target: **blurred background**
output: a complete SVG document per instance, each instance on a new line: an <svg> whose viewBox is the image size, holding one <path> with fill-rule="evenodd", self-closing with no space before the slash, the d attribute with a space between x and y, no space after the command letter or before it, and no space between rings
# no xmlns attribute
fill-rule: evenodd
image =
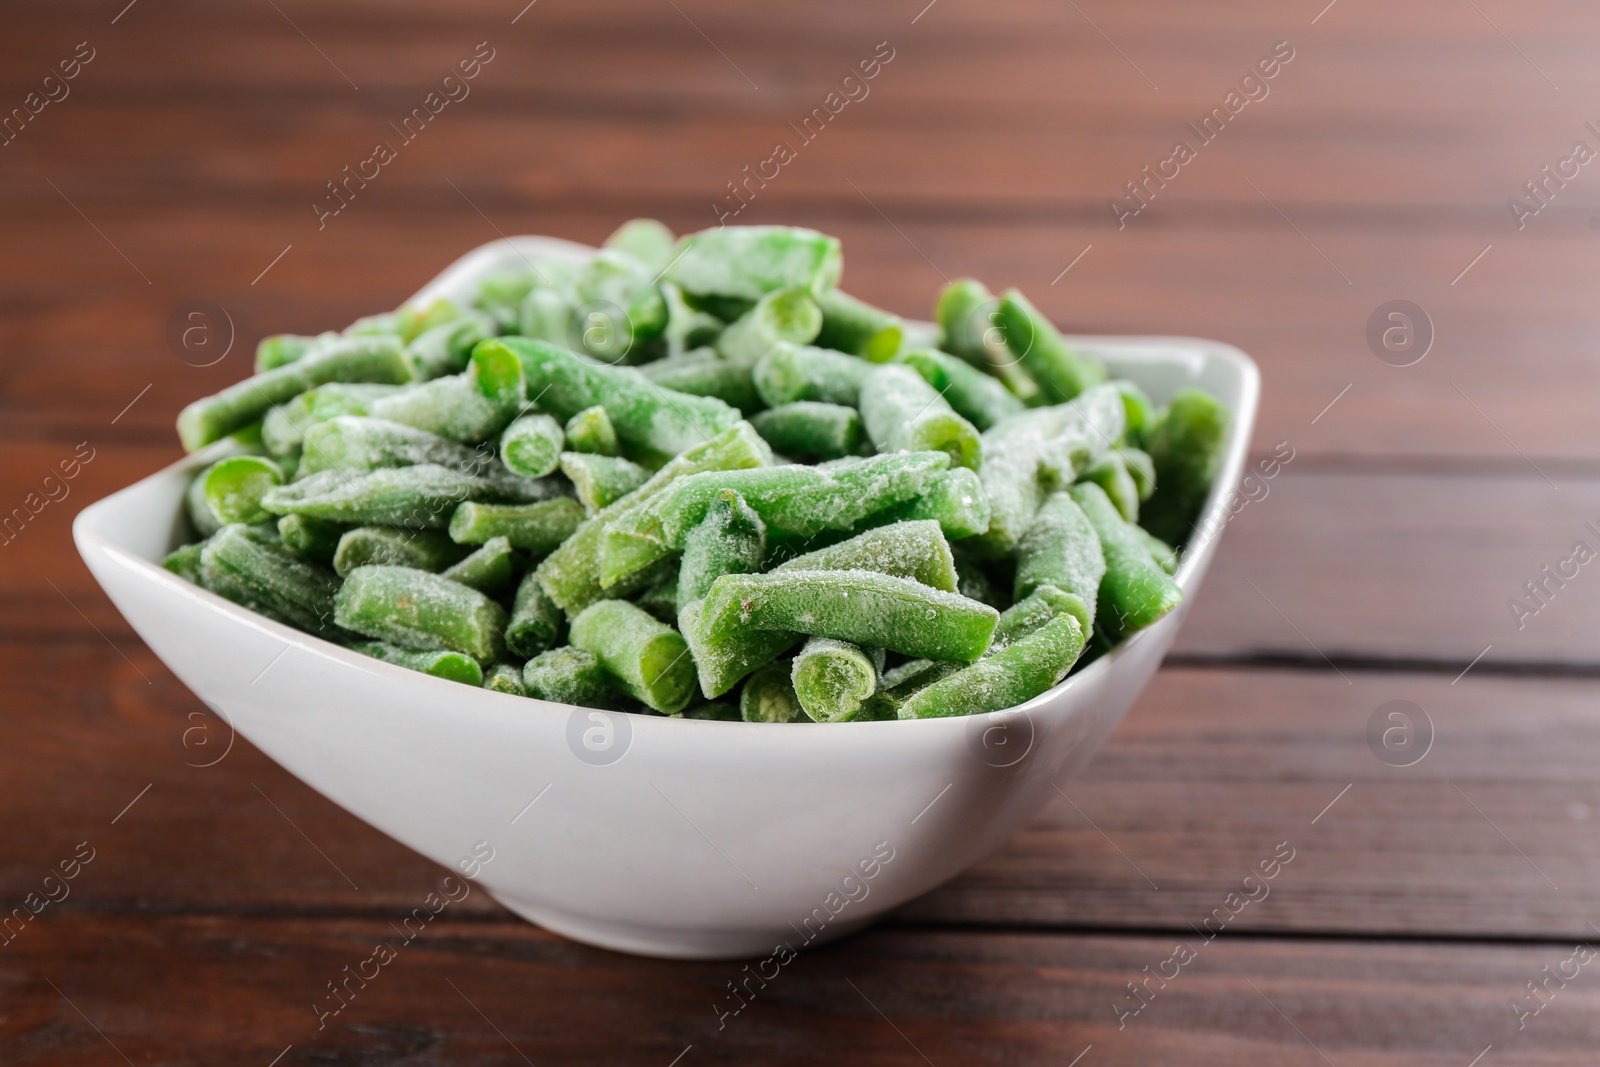
<svg viewBox="0 0 1600 1067"><path fill-rule="evenodd" d="M0 1059L7 1063L676 1062L1078 1063L1577 1063L1600 1043L1600 983L1578 959L1600 920L1597 683L1600 583L1576 543L1600 553L1600 375L1594 283L1600 260L1600 10L1576 0L1227 1L966 0L736 4L715 0L372 2L8 3L0 39L0 334L0 636L0 898L19 903L83 840L96 853L70 894L0 947ZM638 214L686 232L726 222L811 225L844 240L846 289L905 316L926 317L947 278L1019 287L1072 333L1202 335L1239 345L1261 365L1264 387L1254 452L1282 463L1249 485L1177 650L1086 776L1002 852L876 931L806 957L724 1029L708 1008L738 968L630 960L543 935L476 894L335 1025L319 1030L308 1004L439 872L292 779L220 724L140 644L77 560L68 529L77 509L179 458L172 420L185 402L245 376L260 335L317 332L399 304L458 255L505 234L547 234L593 244ZM1296 854L1264 898L1131 1019L1112 1005L1283 842ZM1406 746L1370 727L1405 700ZM182 333L204 301L205 349ZM64 485L43 480L74 456L80 468Z"/></svg>

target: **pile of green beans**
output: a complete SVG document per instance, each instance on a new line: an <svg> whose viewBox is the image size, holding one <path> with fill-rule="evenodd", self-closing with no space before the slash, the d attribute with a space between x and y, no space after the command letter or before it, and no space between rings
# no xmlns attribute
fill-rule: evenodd
<svg viewBox="0 0 1600 1067"><path fill-rule="evenodd" d="M229 454L197 472L184 501L192 537L163 561L171 572L265 616L397 666L506 694L611 710L757 722L837 722L964 715L1005 709L1035 697L1182 601L1173 576L1218 469L1230 413L1208 393L1186 388L1162 406L1079 352L1016 290L995 296L971 278L952 282L935 301L936 332L839 291L840 242L813 230L772 226L720 228L678 238L653 219L623 225L587 264L541 258L481 281L470 301L440 300L362 319L342 332L262 339L253 376L184 409L177 430L190 452L229 439Z"/></svg>

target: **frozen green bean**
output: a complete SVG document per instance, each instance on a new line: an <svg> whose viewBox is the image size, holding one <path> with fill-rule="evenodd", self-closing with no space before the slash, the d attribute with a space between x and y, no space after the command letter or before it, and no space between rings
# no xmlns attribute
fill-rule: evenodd
<svg viewBox="0 0 1600 1067"><path fill-rule="evenodd" d="M899 352L905 339L906 331L901 318L833 288L815 297L822 314L821 330L814 337L819 347L845 352L876 363L887 362Z"/></svg>
<svg viewBox="0 0 1600 1067"><path fill-rule="evenodd" d="M710 229L682 238L664 277L692 294L756 300L770 291L799 287L818 294L836 286L843 266L839 240L812 230L780 226L743 226Z"/></svg>
<svg viewBox="0 0 1600 1067"><path fill-rule="evenodd" d="M696 623L704 639L715 640L741 628L788 631L832 638L915 657L961 661L977 660L988 647L999 615L992 607L909 580L864 570L843 571L796 571L723 576L714 583Z"/></svg>
<svg viewBox="0 0 1600 1067"><path fill-rule="evenodd" d="M695 667L683 636L628 601L604 600L589 606L571 622L571 645L594 654L622 691L660 712L673 715L686 707L695 689Z"/></svg>
<svg viewBox="0 0 1600 1067"><path fill-rule="evenodd" d="M640 370L645 377L661 387L692 395L714 397L747 414L758 411L765 406L755 389L753 378L753 366L723 358L710 348L703 348L643 365Z"/></svg>
<svg viewBox="0 0 1600 1067"><path fill-rule="evenodd" d="M526 295L519 306L516 331L524 336L563 346L575 343L572 337L573 302L569 293L550 288L536 287Z"/></svg>
<svg viewBox="0 0 1600 1067"><path fill-rule="evenodd" d="M1096 611L1097 627L1119 638L1153 623L1178 605L1184 596L1172 579L1155 561L1147 542L1123 519L1100 487L1092 483L1077 483L1069 492L1099 536L1106 569L1100 584Z"/></svg>
<svg viewBox="0 0 1600 1067"><path fill-rule="evenodd" d="M642 343L661 335L667 324L668 308L652 276L655 272L631 254L617 249L604 249L579 268L575 285L576 345L596 359L609 364L635 356Z"/></svg>
<svg viewBox="0 0 1600 1067"><path fill-rule="evenodd" d="M979 714L1011 708L1044 693L1064 678L1083 651L1084 632L1074 617L1062 614L994 655L952 673L918 690L897 709L900 719L924 718Z"/></svg>
<svg viewBox="0 0 1600 1067"><path fill-rule="evenodd" d="M974 279L961 279L951 283L941 292L936 309L936 318L940 328L939 348L997 376L1013 394L1026 404L1047 402L1034 378L1005 347L1002 330L995 323L994 315L999 303L987 288Z"/></svg>
<svg viewBox="0 0 1600 1067"><path fill-rule="evenodd" d="M226 458L211 466L204 474L203 491L211 512L223 524L235 523L256 524L274 518L261 504L262 497L271 489L283 483L283 473L277 463L260 456L243 455Z"/></svg>
<svg viewBox="0 0 1600 1067"><path fill-rule="evenodd" d="M470 444L495 438L513 419L524 404L525 386L521 362L493 341L478 345L465 373L435 379L372 402L369 413L374 417L413 426L455 441Z"/></svg>
<svg viewBox="0 0 1600 1067"><path fill-rule="evenodd" d="M740 695L739 708L740 718L746 722L778 723L813 722L801 707L792 679L792 662L786 659L771 662L754 671L745 683Z"/></svg>
<svg viewBox="0 0 1600 1067"><path fill-rule="evenodd" d="M618 695L610 676L594 654L571 646L563 646L540 653L526 664L523 671L524 688L528 697L577 706L610 710L619 707Z"/></svg>
<svg viewBox="0 0 1600 1067"><path fill-rule="evenodd" d="M771 572L865 570L912 580L923 585L949 592L957 591L957 574L951 549L936 523L928 520L900 522L870 530L837 544L797 557L779 565Z"/></svg>
<svg viewBox="0 0 1600 1067"><path fill-rule="evenodd" d="M851 530L869 515L919 494L933 474L946 468L949 459L942 451L880 455L857 463L820 468L796 465L699 474L686 478L666 491L609 520L604 533L601 580L606 586L682 547L688 531L703 518L711 502L723 488L737 490L771 528L803 536L834 530Z"/></svg>
<svg viewBox="0 0 1600 1067"><path fill-rule="evenodd" d="M765 294L747 311L723 330L716 341L716 350L721 357L738 365L751 368L781 343L804 345L816 338L823 323L823 315L813 294L805 289L784 289Z"/></svg>
<svg viewBox="0 0 1600 1067"><path fill-rule="evenodd" d="M572 482L578 498L590 517L635 490L649 479L649 472L642 467L623 458L576 452L563 452L560 458L561 470Z"/></svg>
<svg viewBox="0 0 1600 1067"><path fill-rule="evenodd" d="M658 284L667 308L667 322L662 338L669 359L683 355L701 346L713 344L725 327L721 319L703 310L691 306L678 285L663 281ZM709 393L697 393L697 395L718 395ZM737 407L744 406L729 400Z"/></svg>
<svg viewBox="0 0 1600 1067"><path fill-rule="evenodd" d="M196 585L201 584L201 558L205 543L204 541L182 546L168 554L161 561L162 567Z"/></svg>
<svg viewBox="0 0 1600 1067"><path fill-rule="evenodd" d="M1118 450L1112 450L1107 452L1082 472L1081 479L1099 485L1105 492L1123 518L1130 523L1138 523L1140 502L1139 487Z"/></svg>
<svg viewBox="0 0 1600 1067"><path fill-rule="evenodd" d="M497 324L491 316L468 312L460 318L433 326L421 333L406 346L405 355L417 381L425 381L460 373L467 369L473 349L481 341L497 335Z"/></svg>
<svg viewBox="0 0 1600 1067"><path fill-rule="evenodd" d="M462 316L462 309L450 299L440 297L426 305L405 305L394 312L391 328L408 344L426 331L441 324L454 321Z"/></svg>
<svg viewBox="0 0 1600 1067"><path fill-rule="evenodd" d="M517 492L500 483L433 464L421 464L407 467L385 468L357 475L330 469L268 491L262 498L263 507L275 514L301 514L313 518L349 523L400 526L411 530L447 527L457 506L464 501L503 502L537 499L548 491L539 483L528 483L534 491L527 493Z"/></svg>
<svg viewBox="0 0 1600 1067"><path fill-rule="evenodd" d="M679 629L690 645L701 689L708 697L715 698L727 692L752 671L770 662L803 639L803 635L791 630L766 630L749 627L724 627L714 633L706 627L704 614L708 601L701 599L689 603L678 614Z"/></svg>
<svg viewBox="0 0 1600 1067"><path fill-rule="evenodd" d="M794 691L803 710L813 721L828 723L855 720L861 716L862 706L876 691L878 683L878 669L869 655L855 644L822 637L810 637L793 661L792 680Z"/></svg>
<svg viewBox="0 0 1600 1067"><path fill-rule="evenodd" d="M605 529L611 520L630 508L648 501L681 478L705 471L750 468L771 464L771 451L746 421L742 421L700 446L687 450L664 466L640 487L598 512L537 567L544 590L571 617L606 594L600 583L600 567ZM612 595L624 595L643 587L619 583L611 589Z"/></svg>
<svg viewBox="0 0 1600 1067"><path fill-rule="evenodd" d="M532 478L543 477L553 472L559 463L565 440L562 426L547 414L529 414L518 417L505 429L500 439L500 454L503 463L515 473Z"/></svg>
<svg viewBox="0 0 1600 1067"><path fill-rule="evenodd" d="M880 451L943 451L950 456L952 465L977 469L982 458L979 432L970 422L955 413L947 401L913 369L899 365L888 365L877 369L862 382L859 399L862 422L869 438Z"/></svg>
<svg viewBox="0 0 1600 1067"><path fill-rule="evenodd" d="M564 429L564 438L567 447L576 452L612 457L619 454L620 448L616 430L604 407L596 405L580 410L568 420Z"/></svg>
<svg viewBox="0 0 1600 1067"><path fill-rule="evenodd" d="M1179 564L1179 559L1173 548L1164 541L1140 527L1134 526L1134 530L1140 537L1159 566L1169 575L1175 574Z"/></svg>
<svg viewBox="0 0 1600 1067"><path fill-rule="evenodd" d="M574 498L558 497L553 499L522 505L504 505L470 502L463 503L457 507L449 522L449 535L460 544L481 544L504 536L514 548L541 555L551 552L575 532L585 519L584 508Z"/></svg>
<svg viewBox="0 0 1600 1067"><path fill-rule="evenodd" d="M332 559L334 571L343 578L358 567L375 564L407 567L438 573L464 558L469 550L459 545L442 532L435 530L409 531L387 526L361 526L346 530L340 537Z"/></svg>
<svg viewBox="0 0 1600 1067"><path fill-rule="evenodd" d="M737 491L724 488L713 498L703 518L686 536L677 581L676 598L678 609L705 596L716 579L726 574L759 572L766 552L766 526L762 519Z"/></svg>
<svg viewBox="0 0 1600 1067"><path fill-rule="evenodd" d="M564 619L560 610L544 591L533 571L529 571L520 582L514 598L505 634L506 644L510 651L523 658L531 657L556 646L560 641Z"/></svg>
<svg viewBox="0 0 1600 1067"><path fill-rule="evenodd" d="M203 469L190 483L185 492L184 504L187 517L197 536L203 539L212 536L222 527L223 523L213 510L205 492L205 479L214 464Z"/></svg>
<svg viewBox="0 0 1600 1067"><path fill-rule="evenodd" d="M307 561L325 566L332 566L340 539L349 528L343 524L295 514L281 516L277 521L279 536L282 544L297 556Z"/></svg>
<svg viewBox="0 0 1600 1067"><path fill-rule="evenodd" d="M622 443L670 457L704 442L740 421L739 411L712 397L692 396L659 387L634 368L596 365L565 349L531 339L510 337L485 342L477 351L501 349L519 357L527 379L528 398L558 418L568 418L596 404L604 408Z"/></svg>
<svg viewBox="0 0 1600 1067"><path fill-rule="evenodd" d="M938 522L945 536L953 541L984 534L989 528L992 512L988 497L976 472L962 466L932 474L920 495L871 516L866 522L871 525L903 521L930 519Z"/></svg>
<svg viewBox="0 0 1600 1067"><path fill-rule="evenodd" d="M991 655L1030 635L1058 616L1069 615L1076 621L1084 634L1092 633L1092 599L1087 602L1081 597L1064 591L1051 584L1040 584L1026 597L1018 601L1000 615L990 651Z"/></svg>
<svg viewBox="0 0 1600 1067"><path fill-rule="evenodd" d="M1142 446L1146 434L1154 428L1156 420L1156 413L1154 405L1146 393L1134 382L1124 379L1117 379L1114 383L1122 397L1125 409L1126 437L1130 444Z"/></svg>
<svg viewBox="0 0 1600 1067"><path fill-rule="evenodd" d="M274 406L285 403L306 390L331 382L372 382L403 385L413 378L398 341L381 338L349 338L328 344L293 362L259 374L185 407L178 417L178 431L185 450L193 452L261 419Z"/></svg>
<svg viewBox="0 0 1600 1067"><path fill-rule="evenodd" d="M1018 545L1016 574L1013 592L1015 600L1021 601L1041 586L1048 584L1062 591L1079 597L1085 606L1085 617L1081 619L1085 633L1092 632L1096 603L1106 571L1106 561L1096 529L1072 495L1063 492L1052 495L1040 509Z"/></svg>
<svg viewBox="0 0 1600 1067"><path fill-rule="evenodd" d="M858 454L864 444L860 418L854 407L811 401L797 401L754 414L750 422L777 452L800 460L825 461Z"/></svg>
<svg viewBox="0 0 1600 1067"><path fill-rule="evenodd" d="M509 664L497 664L484 673L482 684L483 688L519 697L526 695L522 677L522 669Z"/></svg>
<svg viewBox="0 0 1600 1067"><path fill-rule="evenodd" d="M303 448L305 435L314 427L338 416L363 416L368 414L374 400L397 392L405 387L370 383L331 383L310 390L268 411L262 422L262 441L267 450L275 456L285 456L297 453Z"/></svg>
<svg viewBox="0 0 1600 1067"><path fill-rule="evenodd" d="M1155 472L1153 462L1148 454L1138 448L1122 447L1113 450L1111 454L1118 456L1133 481L1138 499L1142 502L1151 498L1155 488Z"/></svg>
<svg viewBox="0 0 1600 1067"><path fill-rule="evenodd" d="M340 416L314 426L306 434L304 456L300 471L302 477L329 470L353 473L366 473L377 469L418 465L435 465L453 469L464 474L488 477L499 465L488 446L473 448L408 425L370 417Z"/></svg>
<svg viewBox="0 0 1600 1067"><path fill-rule="evenodd" d="M877 367L861 359L824 349L801 345L779 344L757 362L753 374L756 390L767 405L773 407L804 400L854 406L858 406L862 385Z"/></svg>
<svg viewBox="0 0 1600 1067"><path fill-rule="evenodd" d="M931 349L911 349L899 354L895 360L916 371L930 387L938 392L955 412L967 420L980 431L987 430L1004 419L1025 410L1023 403L997 379L962 360L943 352Z"/></svg>
<svg viewBox="0 0 1600 1067"><path fill-rule="evenodd" d="M505 649L503 634L508 615L500 605L478 591L435 574L404 567L370 565L352 570L334 598L334 617L340 626L370 637L421 650L444 650L461 652L486 665L502 659Z"/></svg>
<svg viewBox="0 0 1600 1067"><path fill-rule="evenodd" d="M1197 389L1184 389L1175 394L1165 414L1146 441L1156 476L1155 491L1145 507L1144 526L1154 535L1171 544L1180 545L1187 541L1212 483L1220 469L1230 417L1226 408L1210 395Z"/></svg>
<svg viewBox="0 0 1600 1067"><path fill-rule="evenodd" d="M254 371L258 374L295 362L318 347L339 339L341 335L333 332L327 332L314 336L283 334L265 337L259 342L256 350Z"/></svg>
<svg viewBox="0 0 1600 1067"><path fill-rule="evenodd" d="M441 572L441 576L492 596L497 595L511 583L515 568L515 554L508 538L503 536L490 539L480 547Z"/></svg>
<svg viewBox="0 0 1600 1067"><path fill-rule="evenodd" d="M648 218L635 218L624 223L605 240L602 247L619 250L630 254L652 272L661 272L670 263L676 244L676 238L670 229L657 220Z"/></svg>
<svg viewBox="0 0 1600 1067"><path fill-rule="evenodd" d="M453 651L423 651L402 647L382 641L363 641L350 644L351 650L385 662L444 679L476 687L485 685L485 675L479 663L467 655Z"/></svg>
<svg viewBox="0 0 1600 1067"><path fill-rule="evenodd" d="M1048 398L1057 403L1071 400L1090 387L1102 383L1106 378L1104 369L1098 362L1078 354L1070 347L1051 322L1014 288L1003 296L994 314L996 323L1003 332L1006 347L1036 379Z"/></svg>
<svg viewBox="0 0 1600 1067"><path fill-rule="evenodd" d="M503 330L514 331L518 324L521 304L540 282L539 277L530 269L504 271L488 276L480 282L473 304L492 320L497 328L496 332Z"/></svg>
<svg viewBox="0 0 1600 1067"><path fill-rule="evenodd" d="M258 613L316 635L337 638L340 634L334 609L338 578L331 572L296 558L279 544L265 538L254 528L238 524L223 527L205 543L200 560L200 576L203 587Z"/></svg>

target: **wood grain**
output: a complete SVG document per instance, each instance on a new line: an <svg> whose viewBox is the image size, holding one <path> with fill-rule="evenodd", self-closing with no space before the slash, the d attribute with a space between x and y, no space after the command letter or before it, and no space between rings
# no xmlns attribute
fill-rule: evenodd
<svg viewBox="0 0 1600 1067"><path fill-rule="evenodd" d="M1191 961L1119 1027L1116 1006L1136 1004L1125 986L1174 956L1174 939L883 931L801 954L784 968L753 966L775 977L719 1029L715 1004L735 1005L727 984L746 976L738 963L666 963L625 957L564 942L524 924L451 921L447 912L362 988L351 979L349 1004L319 1032L313 1002L334 1003L326 986L369 957L380 939L400 940L382 920L283 920L81 915L66 904L0 953L0 1051L17 1067L128 1061L175 1064L359 1062L513 1064L688 1063L1066 1064L1092 1046L1083 1064L1224 1064L1465 1065L1492 1044L1501 1063L1579 1063L1594 1048L1600 993L1583 971L1519 1032L1511 998L1573 953L1572 944L1493 946L1278 941L1222 936L1196 947ZM118 946L119 964L106 966L106 946Z"/></svg>

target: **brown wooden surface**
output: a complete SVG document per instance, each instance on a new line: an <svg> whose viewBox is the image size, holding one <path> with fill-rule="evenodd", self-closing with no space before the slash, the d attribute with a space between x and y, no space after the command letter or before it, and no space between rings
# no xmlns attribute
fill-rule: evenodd
<svg viewBox="0 0 1600 1067"><path fill-rule="evenodd" d="M1600 1013L1587 968L1519 1031L1511 1001L1600 931L1600 591L1588 567L1519 630L1505 602L1600 520L1596 268L1600 260L1600 171L1588 166L1519 232L1504 203L1600 123L1600 16L1581 0L1302 4L915 0L890 4L562 3L158 4L12 5L0 34L0 104L14 106L82 39L97 56L0 156L0 505L17 503L81 441L94 462L0 554L0 900L15 904L80 840L98 849L72 890L0 953L0 1063L591 1062L963 1063L1426 1064L1591 1063ZM326 329L398 302L456 256L504 231L599 241L621 218L650 212L682 231L714 222L712 202L882 40L895 60L737 219L812 224L842 237L852 292L922 316L945 275L1020 286L1073 331L1215 336L1250 351L1264 372L1256 450L1288 441L1296 457L1232 525L1173 657L1087 772L998 853L865 936L803 956L721 1032L710 1005L739 967L638 960L573 945L515 921L479 893L454 908L321 1032L310 1004L441 872L298 783L243 741L209 768L227 733L136 639L76 560L69 523L80 506L178 458L170 422L183 403L242 376L261 332ZM1297 55L1213 144L1121 231L1105 204L1282 39ZM473 88L319 233L309 204L482 39L497 50ZM1112 1004L1281 841L1297 851L1270 891L1120 1031ZM229 358L200 370L166 350L167 315L194 297L224 305L239 334ZM1433 719L1435 745L1415 767L1387 767L1367 747L1366 719L1388 699L1415 700ZM1366 348L1368 314L1393 297L1422 304L1438 336L1421 364L1391 368ZM354 876L352 891L283 816Z"/></svg>

